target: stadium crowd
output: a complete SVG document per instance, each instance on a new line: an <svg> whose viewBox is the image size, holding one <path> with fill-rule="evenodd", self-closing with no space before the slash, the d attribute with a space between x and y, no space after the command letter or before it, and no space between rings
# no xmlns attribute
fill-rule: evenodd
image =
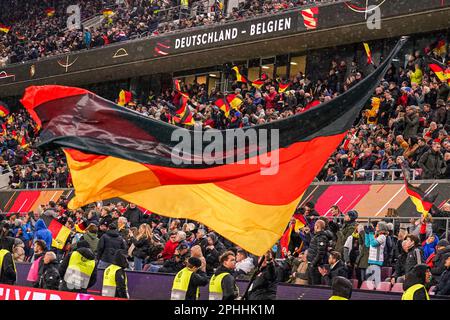
<svg viewBox="0 0 450 320"><path fill-rule="evenodd" d="M97 47L131 39L142 36L150 36L183 29L235 20L245 19L260 14L270 14L278 11L310 4L316 2L332 2L335 0L248 0L240 2L238 7L233 9L228 15L218 1L209 8L206 0L150 0L127 0L117 5L113 0L84 0L70 1L66 0L55 2L50 0L36 1L4 0L0 4L0 24L11 28L7 33L0 31L0 66L75 51ZM81 7L81 20L85 21L93 17L102 15L104 10L111 10L112 14L106 14L100 24L93 27L71 30L67 29L67 6L77 4ZM54 15L48 16L46 10L51 8L55 10ZM196 8L193 14L189 13L192 8ZM180 9L170 11L171 7Z"/></svg>
<svg viewBox="0 0 450 320"><path fill-rule="evenodd" d="M322 218L314 208L314 203L308 202L298 207L289 227L294 227L297 218L304 222L299 229L292 231L287 245L277 244L265 256L266 260L257 271L258 258L231 243L200 223L165 218L155 214L146 214L134 204L115 203L95 204L73 211L67 209L67 199L40 206L38 211L23 215L12 213L0 216L0 238L1 247L10 251L15 262L33 262L28 279L35 288L68 290L65 281L70 256L76 252L95 263L95 270L84 290L95 284L97 268L106 268L114 264L126 270L132 270L176 274L188 264L198 264L196 272L202 280L224 271L221 261L224 253L235 257L235 262L228 266L228 272L236 279L250 279L254 272L258 273L248 299L275 299L277 283L284 282L302 284L330 286L335 278L339 276L352 280L354 288L369 289L366 279L374 280L375 284L387 286L384 291L390 291L391 285L398 293L420 283L438 295L450 295L450 245L445 235L445 222L433 221L432 217L441 216L450 217L450 203L446 203L441 209L433 209L430 215L402 224L383 218L370 223L358 221L358 212L351 210L343 214L336 205L331 208L332 216ZM52 242L52 233L48 228L48 219L55 219L71 231L62 249L55 248ZM11 260L4 263L0 283L13 284L15 279ZM223 290L228 299L237 298L237 292ZM425 299L427 293L418 290L414 299Z"/></svg>

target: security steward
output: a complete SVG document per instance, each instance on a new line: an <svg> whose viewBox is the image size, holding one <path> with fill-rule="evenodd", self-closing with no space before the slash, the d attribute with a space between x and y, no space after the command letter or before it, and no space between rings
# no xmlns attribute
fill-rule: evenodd
<svg viewBox="0 0 450 320"><path fill-rule="evenodd" d="M428 291L425 286L430 283L431 279L431 274L430 267L425 264L418 264L408 273L406 274L405 281L403 285L404 292L402 296L402 300L430 300L428 293Z"/></svg>
<svg viewBox="0 0 450 320"><path fill-rule="evenodd" d="M15 285L17 275L16 268L13 258L12 253L14 242L15 241L13 237L8 236L9 230L9 226L4 221L0 225L0 284Z"/></svg>
<svg viewBox="0 0 450 320"><path fill-rule="evenodd" d="M233 300L237 298L239 294L239 290L236 283L233 273L235 268L236 262L235 254L231 251L227 251L219 258L220 265L215 272L215 273L211 278L209 286L209 300Z"/></svg>
<svg viewBox="0 0 450 320"><path fill-rule="evenodd" d="M208 279L204 273L200 270L201 264L201 259L194 257L190 257L187 262L186 267L179 271L174 278L171 295L171 300L198 300L199 296L199 286L206 286L208 283Z"/></svg>
<svg viewBox="0 0 450 320"><path fill-rule="evenodd" d="M84 240L82 240L77 243L77 249L66 256L61 264L59 271L63 279L60 290L73 292L86 293L88 288L92 287L95 283L97 278L97 264L95 260L95 256L88 242Z"/></svg>
<svg viewBox="0 0 450 320"><path fill-rule="evenodd" d="M337 276L333 278L331 286L332 290L332 296L328 299L331 300L348 300L351 298L352 292L352 283L346 278L341 276Z"/></svg>
<svg viewBox="0 0 450 320"><path fill-rule="evenodd" d="M114 259L114 263L106 268L103 275L103 279L102 296L114 297L119 298L129 299L129 296L127 282L127 276L125 271L128 267L128 263L127 258L123 251L118 250L115 255Z"/></svg>

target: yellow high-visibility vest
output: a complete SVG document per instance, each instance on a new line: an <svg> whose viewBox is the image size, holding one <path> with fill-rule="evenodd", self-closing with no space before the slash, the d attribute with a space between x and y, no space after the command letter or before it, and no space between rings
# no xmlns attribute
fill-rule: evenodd
<svg viewBox="0 0 450 320"><path fill-rule="evenodd" d="M116 293L117 284L116 281L116 274L119 269L122 267L112 264L104 270L103 279L102 295L104 296L115 297ZM127 294L128 297L128 294L127 277L125 272L125 282Z"/></svg>
<svg viewBox="0 0 450 320"><path fill-rule="evenodd" d="M0 274L1 274L3 267L3 262L4 258L6 255L6 254L10 253L9 251L5 249L1 249L0 252ZM13 264L14 268L14 270L17 274L17 272L15 264L14 259L12 259Z"/></svg>
<svg viewBox="0 0 450 320"><path fill-rule="evenodd" d="M171 294L171 300L185 300L191 277L193 273L193 271L189 270L186 266L185 268L179 271L176 275L174 279ZM199 296L199 289L197 286L196 296L197 300Z"/></svg>
<svg viewBox="0 0 450 320"><path fill-rule="evenodd" d="M225 276L230 274L227 272L225 272L218 275L213 275L210 280L209 289L209 300L222 300L223 296L222 281Z"/></svg>
<svg viewBox="0 0 450 320"><path fill-rule="evenodd" d="M416 291L423 288L425 290L426 296L426 300L430 300L428 293L424 285L420 284L415 284L407 289L403 294L402 296L402 300L413 300L414 294Z"/></svg>
<svg viewBox="0 0 450 320"><path fill-rule="evenodd" d="M330 297L329 300L349 300L346 298L342 297L333 295L333 296Z"/></svg>
<svg viewBox="0 0 450 320"><path fill-rule="evenodd" d="M87 259L78 252L76 251L72 253L70 258L68 267L64 276L64 279L69 289L87 289L89 282L91 276L94 270L95 266L95 260L91 260Z"/></svg>

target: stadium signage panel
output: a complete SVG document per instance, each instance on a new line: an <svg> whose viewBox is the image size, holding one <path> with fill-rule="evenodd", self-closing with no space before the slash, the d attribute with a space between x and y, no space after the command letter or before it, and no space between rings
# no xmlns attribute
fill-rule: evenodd
<svg viewBox="0 0 450 320"><path fill-rule="evenodd" d="M267 21L260 21L252 23L243 23L231 28L225 28L217 30L187 35L187 36L178 37L173 41L175 42L174 49L197 47L205 46L214 43L220 43L232 40L247 40L256 35L262 35L284 31L288 31L294 28L292 17L284 17L282 18L272 18Z"/></svg>

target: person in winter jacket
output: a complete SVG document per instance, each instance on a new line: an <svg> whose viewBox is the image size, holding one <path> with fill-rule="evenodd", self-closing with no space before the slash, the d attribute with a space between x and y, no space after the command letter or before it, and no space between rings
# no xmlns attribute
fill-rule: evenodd
<svg viewBox="0 0 450 320"><path fill-rule="evenodd" d="M431 260L431 272L433 276L433 279L439 282L440 278L442 274L445 270L445 263L446 259L450 256L450 244L447 240L443 239L444 240L440 240L436 246L436 252L434 256L430 256Z"/></svg>
<svg viewBox="0 0 450 320"><path fill-rule="evenodd" d="M148 224L144 223L139 226L138 234L135 238L130 231L130 237L132 243L135 247L132 253L134 260L134 271L142 271L143 263L147 257L150 250L151 244L151 240L153 236L152 232Z"/></svg>
<svg viewBox="0 0 450 320"><path fill-rule="evenodd" d="M344 251L344 245L348 238L350 236L354 233L356 226L357 225L356 220L358 217L358 212L354 210L349 210L344 216L344 222L343 226L341 230L337 232L337 240L335 248L335 251L339 252L343 257Z"/></svg>
<svg viewBox="0 0 450 320"><path fill-rule="evenodd" d="M181 270L186 266L186 262L189 257L189 248L187 244L182 242L178 245L172 258L168 260L165 261L161 268L159 268L158 272L165 273L177 273Z"/></svg>
<svg viewBox="0 0 450 320"><path fill-rule="evenodd" d="M429 267L425 264L417 264L412 270L406 274L405 281L403 285L404 292L402 296L402 300L430 300L428 293L427 286L430 282L431 278L431 273Z"/></svg>
<svg viewBox="0 0 450 320"><path fill-rule="evenodd" d="M127 246L124 239L122 238L117 230L117 226L113 223L109 227L109 229L100 239L98 243L97 252L97 259L99 260L98 267L101 268L105 268L109 266L114 260L115 252L118 250L127 250Z"/></svg>
<svg viewBox="0 0 450 320"><path fill-rule="evenodd" d="M408 274L414 267L415 266L419 264L425 263L425 259L423 258L423 254L419 239L415 236L410 234L405 237L406 244L405 244L408 250L404 268L405 270L405 274Z"/></svg>
<svg viewBox="0 0 450 320"><path fill-rule="evenodd" d="M438 295L445 295L450 296L450 256L447 256L444 263L445 270L442 274L436 288L436 292L434 292Z"/></svg>
<svg viewBox="0 0 450 320"><path fill-rule="evenodd" d="M134 204L130 203L128 208L123 215L127 219L130 224L130 227L136 227L138 228L142 223L147 222L144 215L140 209Z"/></svg>
<svg viewBox="0 0 450 320"><path fill-rule="evenodd" d="M61 278L59 272L59 264L57 260L56 253L49 251L44 254L43 260L43 266L42 273L39 279L39 288L51 290L58 290L59 288Z"/></svg>
<svg viewBox="0 0 450 320"><path fill-rule="evenodd" d="M356 273L356 277L358 280L358 287L360 287L362 283L365 279L366 269L368 268L369 248L365 245L365 240L367 236L366 231L365 233L363 224L358 226L359 242L359 253L355 261Z"/></svg>
<svg viewBox="0 0 450 320"><path fill-rule="evenodd" d="M344 277L339 276L334 278L331 285L332 289L332 296L328 299L331 300L349 300L351 297L353 288L352 284L349 280Z"/></svg>
<svg viewBox="0 0 450 320"><path fill-rule="evenodd" d="M12 254L14 243L14 238L7 235L9 232L9 227L6 222L1 222L0 225L0 278L0 284L14 285L17 279L17 275L15 266Z"/></svg>
<svg viewBox="0 0 450 320"><path fill-rule="evenodd" d="M77 249L68 254L63 260L59 268L59 273L62 278L62 281L60 286L60 290L73 292L86 293L88 289L96 283L97 277L97 264L95 260L95 255L89 247L89 243L83 240L77 243ZM76 265L81 262L86 266L81 269ZM78 271L85 269L87 273Z"/></svg>
<svg viewBox="0 0 450 320"><path fill-rule="evenodd" d="M404 240L402 242L402 251L397 257L397 259L395 265L393 269L394 270L390 278L389 278L384 281L390 281L392 285L396 283L397 282L404 282L405 276L405 266L408 250L408 241Z"/></svg>
<svg viewBox="0 0 450 320"><path fill-rule="evenodd" d="M231 251L226 251L219 259L220 265L215 271L213 276L210 281L209 288L209 300L217 300L219 299L227 301L233 300L237 298L239 294L239 290L236 284L234 276L235 262L235 254ZM215 279L221 277L220 283L216 283L219 282Z"/></svg>
<svg viewBox="0 0 450 320"><path fill-rule="evenodd" d="M348 275L348 271L344 263L341 259L340 253L336 251L332 251L329 255L328 260L329 268L325 267L318 267L319 271L322 276L322 284L325 285L330 286L334 278L338 276L347 277Z"/></svg>
<svg viewBox="0 0 450 320"><path fill-rule="evenodd" d="M92 224L89 224L80 240L84 240L88 242L92 251L96 254L97 254L97 250L99 239L97 236L98 229L96 225L91 223Z"/></svg>
<svg viewBox="0 0 450 320"><path fill-rule="evenodd" d="M431 255L435 253L437 243L439 242L439 239L437 235L433 234L432 234L422 243L422 247L423 255L424 260L427 260L430 256Z"/></svg>
<svg viewBox="0 0 450 320"><path fill-rule="evenodd" d="M353 272L356 267L356 261L359 255L359 247L360 249L359 240L360 236L359 235L358 228L363 229L363 225L357 225L353 233L347 239L344 245L343 253L343 258L344 262L347 267L348 271L348 278L352 278Z"/></svg>
<svg viewBox="0 0 450 320"><path fill-rule="evenodd" d="M446 163L444 160L443 154L441 152L441 145L437 142L433 142L431 149L424 153L421 157L418 162L418 166L423 169L423 176L422 174L423 179L436 179L441 177L445 173L446 169Z"/></svg>
<svg viewBox="0 0 450 320"><path fill-rule="evenodd" d="M47 247L45 248L50 251L52 244L52 233L48 229L44 221L45 220L40 219L36 222L35 227L35 232L34 241L39 240L41 240L45 241Z"/></svg>
<svg viewBox="0 0 450 320"><path fill-rule="evenodd" d="M314 235L311 240L307 255L308 266L308 281L310 285L317 285L321 284L321 275L319 271L318 267L324 264L324 258L326 257L327 249L328 238L325 232L325 222L321 220L317 220L314 226Z"/></svg>
<svg viewBox="0 0 450 320"><path fill-rule="evenodd" d="M381 267L383 266L384 258L384 249L386 241L386 238L389 232L386 223L382 221L379 221L376 226L375 233L372 226L369 226L366 231L368 235L365 240L366 247L369 247L369 255L368 262L369 266L366 272L374 275L373 279L375 280L375 283L379 283L381 280Z"/></svg>
<svg viewBox="0 0 450 320"><path fill-rule="evenodd" d="M272 251L268 251L263 258L262 256L260 259L264 259L251 287L248 293L248 300L275 300L276 296L277 283L282 281L282 276L281 271L276 262Z"/></svg>

